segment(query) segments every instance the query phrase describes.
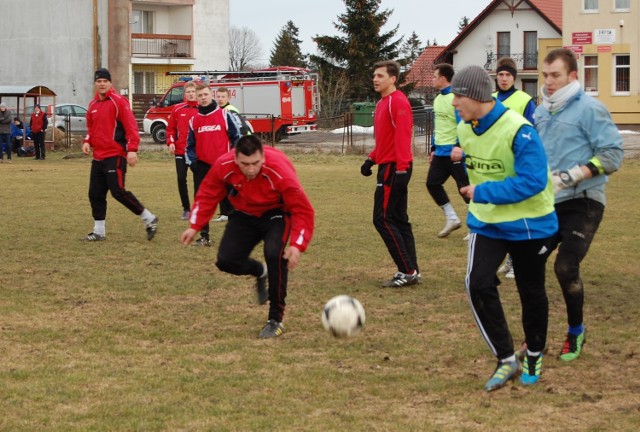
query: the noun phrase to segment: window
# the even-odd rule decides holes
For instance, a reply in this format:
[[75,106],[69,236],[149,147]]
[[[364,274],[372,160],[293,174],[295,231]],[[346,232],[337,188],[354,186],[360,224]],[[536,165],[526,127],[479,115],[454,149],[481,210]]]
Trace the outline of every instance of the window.
[[536,104],[537,104],[538,94],[538,81],[536,80],[524,79],[522,81],[522,90],[531,96]]
[[498,32],[497,36],[498,46],[497,50],[498,58],[499,59],[503,57],[508,57],[511,55],[510,46],[510,32]]
[[139,94],[155,94],[155,74],[152,72],[133,72],[133,85],[134,93]]
[[598,12],[598,0],[584,0],[584,6],[583,11],[586,12]]
[[523,69],[537,69],[538,65],[537,40],[537,31],[524,31],[524,59]]
[[584,91],[588,93],[598,93],[598,56],[594,55],[586,55],[582,58],[584,59],[583,68],[583,72],[584,80],[583,78]]
[[630,90],[630,55],[614,55],[614,75],[615,79],[614,86],[615,84],[614,93],[621,94],[629,94]]
[[629,11],[630,9],[630,0],[615,0],[615,2],[614,7],[615,11]]
[[154,34],[154,11],[134,10],[133,9],[132,14],[131,32],[135,33]]

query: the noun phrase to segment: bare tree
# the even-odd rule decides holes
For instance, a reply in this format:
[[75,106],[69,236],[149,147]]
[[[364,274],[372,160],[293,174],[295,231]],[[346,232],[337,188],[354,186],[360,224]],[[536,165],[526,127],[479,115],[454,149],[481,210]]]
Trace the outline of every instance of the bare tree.
[[349,80],[344,71],[337,71],[324,75],[320,81],[319,88],[322,104],[322,116],[327,119],[338,116],[344,112],[345,106],[344,106],[349,88]]
[[251,64],[253,62],[259,59],[262,53],[262,49],[257,34],[252,30],[246,27],[241,28],[235,27],[231,27],[230,36],[230,43],[229,50],[231,70],[238,71],[246,70]]

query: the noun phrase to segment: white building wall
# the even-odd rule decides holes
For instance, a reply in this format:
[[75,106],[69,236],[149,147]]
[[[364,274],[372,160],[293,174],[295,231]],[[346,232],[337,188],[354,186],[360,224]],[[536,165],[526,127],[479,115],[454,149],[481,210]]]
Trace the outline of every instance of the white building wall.
[[194,55],[196,62],[194,66],[194,70],[229,70],[229,35],[230,31],[229,0],[199,0],[195,2],[193,18],[194,22]]
[[57,94],[56,102],[67,102],[85,105],[92,96],[93,56],[93,2],[84,0],[66,0],[62,1],[40,0],[0,0],[0,26],[2,34],[0,38],[0,85],[45,85]]
[[458,70],[468,65],[475,65],[484,66],[487,60],[487,52],[497,53],[497,32],[511,32],[511,53],[524,53],[524,31],[536,31],[538,38],[555,38],[561,36],[538,14],[532,10],[524,11],[518,10],[512,17],[510,12],[497,9],[478,25],[469,36],[458,45],[454,60],[455,69]]

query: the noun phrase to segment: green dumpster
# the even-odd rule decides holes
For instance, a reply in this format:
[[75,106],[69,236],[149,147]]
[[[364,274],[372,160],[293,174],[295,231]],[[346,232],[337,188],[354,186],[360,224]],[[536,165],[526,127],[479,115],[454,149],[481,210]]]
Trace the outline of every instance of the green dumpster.
[[361,126],[365,127],[369,127],[373,126],[373,114],[377,103],[371,102],[356,102],[352,104],[353,120],[353,125]]

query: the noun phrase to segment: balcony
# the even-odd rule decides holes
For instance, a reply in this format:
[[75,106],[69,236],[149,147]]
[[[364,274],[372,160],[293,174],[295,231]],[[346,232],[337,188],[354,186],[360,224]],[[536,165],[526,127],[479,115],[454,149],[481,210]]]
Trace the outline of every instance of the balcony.
[[191,47],[191,35],[154,34],[132,33],[131,46],[131,55],[135,57],[156,58],[192,58]]
[[536,72],[538,68],[538,52],[530,53],[516,53],[508,55],[496,54],[492,52],[487,52],[486,62],[483,68],[489,72],[495,72],[498,59],[504,57],[511,57],[517,65],[517,70],[527,72]]

